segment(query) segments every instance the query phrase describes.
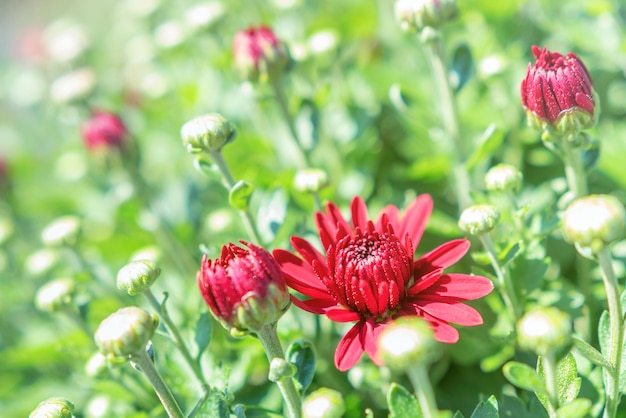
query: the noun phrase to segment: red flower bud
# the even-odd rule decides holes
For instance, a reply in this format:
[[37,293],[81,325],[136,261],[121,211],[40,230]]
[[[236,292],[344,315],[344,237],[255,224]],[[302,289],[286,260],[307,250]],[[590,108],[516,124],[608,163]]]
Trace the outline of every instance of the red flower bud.
[[286,310],[290,302],[290,298],[287,289],[285,279],[280,267],[274,258],[265,250],[252,244],[241,242],[249,248],[242,248],[232,243],[222,248],[221,256],[213,261],[204,256],[202,261],[201,270],[196,275],[201,293],[215,318],[222,323],[224,327],[238,332],[257,331],[264,325],[276,322]]
[[235,36],[233,46],[234,64],[236,68],[241,74],[244,79],[251,81],[255,81],[260,78],[266,78],[285,69],[289,62],[289,57],[285,47],[274,34],[272,30],[264,26],[252,27],[246,30],[237,32]]
[[95,150],[101,148],[120,148],[124,145],[128,132],[124,124],[119,117],[114,114],[98,110],[94,110],[91,118],[82,125],[82,134],[85,144],[89,150]]
[[565,56],[557,52],[548,51],[545,47],[541,49],[533,45],[532,52],[536,59],[534,65],[529,64],[526,77],[521,84],[521,95],[522,103],[528,115],[529,121],[543,128],[553,127],[565,133],[573,128],[579,130],[591,127],[595,122],[594,116],[595,104],[592,82],[589,73],[584,64],[575,54],[569,53]]

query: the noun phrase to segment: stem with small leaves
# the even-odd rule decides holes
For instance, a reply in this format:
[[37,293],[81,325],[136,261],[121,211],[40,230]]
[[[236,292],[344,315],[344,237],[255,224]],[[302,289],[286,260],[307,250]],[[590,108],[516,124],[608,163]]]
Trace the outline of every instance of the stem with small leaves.
[[567,137],[563,136],[561,139],[561,143],[563,151],[563,156],[566,178],[569,190],[574,194],[575,198],[586,196],[588,192],[587,180],[584,167],[579,149],[573,146],[572,141]]
[[539,360],[543,369],[544,376],[549,402],[552,408],[549,412],[550,418],[556,418],[556,412],[560,405],[559,406],[558,392],[556,378],[556,357],[554,352],[551,352],[546,355],[539,358]]
[[425,418],[437,418],[439,415],[434,393],[428,374],[428,372],[425,365],[421,364],[415,364],[408,368],[407,373],[412,385],[421,408],[422,416]]

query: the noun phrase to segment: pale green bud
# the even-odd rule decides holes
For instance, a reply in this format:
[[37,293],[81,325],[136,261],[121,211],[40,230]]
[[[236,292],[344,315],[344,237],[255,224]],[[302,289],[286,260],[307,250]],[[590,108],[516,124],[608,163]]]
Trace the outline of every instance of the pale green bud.
[[268,379],[273,382],[279,382],[293,377],[296,371],[294,366],[290,363],[284,359],[280,358],[273,358],[270,363]]
[[90,358],[86,364],[85,367],[86,374],[91,377],[98,377],[103,375],[108,369],[108,362],[106,357],[100,352],[96,352]]
[[563,214],[563,235],[565,240],[578,246],[596,253],[609,244],[624,237],[626,229],[626,211],[623,204],[614,196],[606,195],[591,195],[577,199],[570,204]]
[[305,169],[297,172],[294,181],[295,188],[302,192],[317,193],[329,184],[328,176],[325,171],[318,169]]
[[73,305],[74,299],[76,292],[76,284],[72,279],[66,278],[60,278],[47,283],[38,290],[35,297],[35,305],[39,310],[49,312],[55,312],[67,309]]
[[419,32],[426,28],[431,28],[435,29],[439,28],[456,17],[458,13],[457,0],[397,0],[395,4],[395,12],[396,18],[402,29],[408,31]]
[[65,245],[71,245],[75,244],[80,232],[80,221],[78,217],[74,216],[64,216],[55,220],[44,229],[41,235],[42,242],[47,246],[54,247]]
[[73,413],[75,408],[73,403],[66,399],[58,397],[53,397],[42,402],[30,413],[29,418],[74,418]]
[[126,307],[120,309],[102,321],[95,333],[95,341],[99,351],[108,358],[116,358],[120,357],[127,358],[133,354],[137,354],[146,349],[146,345],[153,335],[158,326],[159,322],[158,317],[139,307]]
[[216,113],[212,113],[197,117],[185,123],[181,129],[181,135],[183,143],[189,153],[210,152],[219,151],[224,145],[234,140],[236,135],[236,131],[229,121],[221,115]]
[[393,370],[400,371],[417,364],[429,364],[437,360],[440,354],[438,344],[434,338],[434,333],[432,329],[425,320],[418,317],[402,317],[388,324],[381,333],[377,341],[378,349],[378,355],[385,365]]
[[491,192],[506,191],[510,190],[514,191],[518,191],[522,184],[523,176],[520,170],[513,166],[508,164],[499,164],[489,169],[485,177],[485,182],[487,190]]
[[521,348],[531,351],[541,356],[545,356],[551,353],[555,353],[570,346],[572,341],[571,339],[572,327],[570,315],[553,307],[539,307],[528,312],[517,322],[516,326],[518,343]]
[[120,269],[117,275],[117,288],[126,292],[132,296],[141,293],[150,288],[160,274],[160,269],[156,264],[148,260],[137,260],[129,263]]
[[500,218],[500,214],[496,207],[489,205],[474,205],[464,210],[461,215],[458,224],[463,231],[472,235],[481,235],[490,232],[498,223]]
[[340,392],[327,388],[320,388],[307,396],[303,403],[302,408],[304,418],[339,418],[343,417],[346,411],[345,403],[342,395]]

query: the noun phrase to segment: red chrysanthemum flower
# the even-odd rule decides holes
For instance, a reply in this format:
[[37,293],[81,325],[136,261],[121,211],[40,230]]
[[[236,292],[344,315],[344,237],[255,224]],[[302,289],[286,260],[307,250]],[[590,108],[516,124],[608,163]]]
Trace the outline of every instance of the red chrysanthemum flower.
[[434,330],[436,340],[452,344],[459,339],[458,331],[448,323],[470,326],[482,324],[482,317],[476,310],[461,302],[487,295],[493,288],[492,282],[484,277],[453,273],[445,274],[443,270],[457,262],[469,250],[470,242],[463,238],[448,242],[414,260],[414,251],[421,238],[434,204],[429,195],[420,195],[401,216],[397,207],[389,205],[380,214],[375,222],[369,220],[366,206],[361,198],[355,196],[351,205],[352,219],[350,224],[345,220],[335,204],[329,202],[325,213],[317,212],[316,221],[325,255],[317,250],[307,241],[298,237],[292,237],[291,242],[300,257],[285,250],[275,250],[274,255],[285,274],[288,286],[309,298],[304,300],[291,296],[294,304],[309,312],[326,315],[329,319],[339,322],[357,321],[341,340],[335,354],[335,363],[338,370],[345,371],[355,365],[364,351],[376,362],[376,339],[386,323],[392,319],[404,316],[420,316],[429,322]]
[[593,123],[595,104],[591,77],[583,62],[573,53],[569,53],[565,56],[557,52],[552,52],[534,45],[531,50],[537,61],[533,65],[529,64],[526,76],[521,85],[521,96],[522,104],[529,114],[529,118],[536,118],[538,123],[544,122],[550,124],[555,124],[562,115],[574,111],[581,112],[580,118],[585,118],[581,122],[584,126]]

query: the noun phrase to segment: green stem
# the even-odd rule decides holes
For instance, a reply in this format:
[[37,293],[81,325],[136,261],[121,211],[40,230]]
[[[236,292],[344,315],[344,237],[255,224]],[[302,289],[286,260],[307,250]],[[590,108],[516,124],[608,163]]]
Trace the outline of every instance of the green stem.
[[559,407],[558,392],[556,378],[556,358],[553,351],[545,356],[539,357],[542,364],[549,401],[553,408],[549,412],[550,418],[556,418],[556,412]]
[[304,150],[295,126],[294,120],[290,112],[281,77],[270,78],[270,83],[273,89],[278,106],[282,117],[286,123],[290,132],[293,141],[295,146],[298,151],[298,157],[297,164],[300,169],[306,169],[307,167],[311,167],[311,164],[308,153]]
[[433,390],[426,367],[423,365],[413,365],[407,369],[407,374],[413,387],[421,408],[423,418],[436,418],[439,416],[436,402]]
[[438,95],[443,125],[444,130],[448,139],[452,141],[449,147],[453,156],[453,175],[457,197],[457,201],[460,211],[473,203],[470,194],[470,182],[469,175],[465,166],[466,150],[466,145],[460,135],[456,104],[451,86],[448,77],[448,70],[445,64],[443,49],[439,39],[432,39],[424,41],[427,54],[432,66],[434,79]]
[[[275,324],[266,324],[257,332],[257,336],[263,346],[269,362],[271,363],[274,358],[284,359],[284,355],[282,347],[276,331]],[[276,382],[285,402],[287,418],[301,418],[301,401],[296,389],[292,378],[285,378]]]
[[586,196],[588,192],[587,180],[580,151],[576,148],[572,146],[572,142],[567,137],[563,137],[561,140],[563,151],[563,157],[564,161],[566,178],[569,190],[574,194],[576,198]]
[[519,319],[522,313],[522,310],[516,295],[514,287],[508,270],[500,265],[494,245],[492,240],[488,234],[481,234],[479,239],[486,251],[493,269],[496,275],[498,290],[510,314],[512,315],[514,324]]
[[605,408],[603,416],[606,418],[615,418],[621,395],[620,386],[621,363],[623,350],[624,330],[624,322],[619,294],[619,286],[613,270],[611,253],[606,245],[597,254],[598,259],[607,296],[607,300],[610,324],[610,334],[609,361],[613,368],[607,371],[606,392],[606,399]]
[[[224,158],[220,150],[211,151],[210,155],[213,161],[221,172],[224,185],[229,192],[233,189],[236,183]],[[248,208],[248,210],[239,210],[243,224],[251,240],[256,244],[261,244],[262,241],[255,226],[254,217]]]
[[208,391],[209,386],[204,377],[198,363],[193,358],[190,353],[178,328],[169,315],[164,301],[163,303],[159,303],[152,291],[148,288],[143,293],[153,308],[160,313],[160,316],[166,328],[172,337],[175,344],[192,370],[196,378],[200,383],[204,391]]
[[172,394],[169,388],[163,380],[152,361],[148,356],[144,349],[139,352],[130,356],[130,359],[136,363],[141,369],[146,377],[152,385],[166,412],[170,418],[185,418],[183,413]]

